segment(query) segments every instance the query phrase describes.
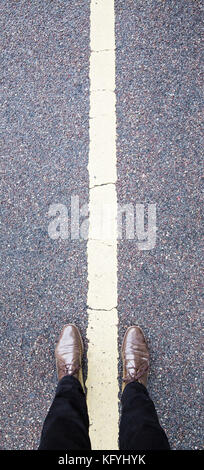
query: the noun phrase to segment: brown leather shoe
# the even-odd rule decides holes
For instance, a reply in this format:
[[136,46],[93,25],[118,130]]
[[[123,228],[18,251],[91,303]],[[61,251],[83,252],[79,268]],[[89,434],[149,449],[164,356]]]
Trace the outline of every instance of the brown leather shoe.
[[80,333],[78,329],[75,325],[71,324],[66,324],[63,328],[61,333],[55,350],[56,364],[57,370],[58,380],[60,380],[65,376],[73,376],[79,380],[84,390],[84,385],[82,371],[83,342]]
[[122,392],[126,385],[131,382],[136,381],[143,384],[146,388],[147,383],[147,379],[149,367],[149,353],[146,341],[143,332],[139,326],[130,326],[127,330],[124,336],[122,347],[123,373],[123,379]]

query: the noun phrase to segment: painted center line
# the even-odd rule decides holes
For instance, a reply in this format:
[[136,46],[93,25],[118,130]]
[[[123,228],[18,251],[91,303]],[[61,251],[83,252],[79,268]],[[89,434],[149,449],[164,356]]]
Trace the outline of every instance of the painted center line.
[[[90,422],[90,437],[93,450],[118,449],[118,422],[119,418],[118,405],[118,355],[117,336],[118,332],[117,295],[117,202],[115,182],[117,177],[116,168],[116,147],[115,74],[115,42],[114,19],[114,0],[91,0],[90,13],[90,42],[91,46],[90,67],[90,114],[89,118],[90,134],[89,162],[88,166],[89,176],[89,235],[87,245],[88,271],[88,323],[87,336],[89,341],[88,352],[87,400]],[[100,215],[103,210],[104,204],[111,209],[110,217],[106,217],[103,221],[103,234],[100,230]]]

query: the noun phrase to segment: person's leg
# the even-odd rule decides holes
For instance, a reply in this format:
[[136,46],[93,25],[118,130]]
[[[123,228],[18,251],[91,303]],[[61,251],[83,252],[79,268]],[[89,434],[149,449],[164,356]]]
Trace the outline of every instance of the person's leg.
[[50,449],[72,450],[75,449],[90,449],[91,447],[88,431],[89,427],[89,422],[85,395],[79,381],[74,376],[64,376],[58,384],[55,397],[44,423],[39,448],[39,450]]
[[164,431],[160,425],[156,411],[153,402],[150,398],[146,387],[142,384],[136,381],[130,383],[126,386],[122,395],[122,412],[119,436],[119,445],[121,450],[155,450],[170,449],[167,437]]
[[40,441],[39,450],[72,450],[91,449],[88,428],[89,430],[89,422],[84,387],[82,372],[82,365],[83,345],[81,336],[78,329],[75,325],[66,325],[63,329],[61,334],[55,351],[58,379],[59,380],[55,397],[44,423]]
[[125,334],[122,347],[123,372],[122,412],[119,435],[119,445],[121,450],[155,450],[170,449],[167,437],[164,431],[160,426],[157,414],[153,403],[150,398],[146,387],[149,367],[149,350],[142,331],[138,326],[133,326],[128,328]]

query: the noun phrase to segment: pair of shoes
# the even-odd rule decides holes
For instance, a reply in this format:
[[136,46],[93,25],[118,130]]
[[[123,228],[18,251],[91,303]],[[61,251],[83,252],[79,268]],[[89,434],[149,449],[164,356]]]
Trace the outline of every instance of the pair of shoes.
[[[139,326],[130,326],[127,330],[124,336],[122,347],[123,375],[123,379],[122,392],[128,383],[135,381],[137,381],[146,387],[149,367],[149,353],[143,332]],[[65,376],[73,376],[80,381],[80,382],[84,390],[84,386],[82,370],[83,342],[80,333],[77,327],[73,324],[69,324],[64,326],[55,350],[56,363],[58,379],[59,381]]]

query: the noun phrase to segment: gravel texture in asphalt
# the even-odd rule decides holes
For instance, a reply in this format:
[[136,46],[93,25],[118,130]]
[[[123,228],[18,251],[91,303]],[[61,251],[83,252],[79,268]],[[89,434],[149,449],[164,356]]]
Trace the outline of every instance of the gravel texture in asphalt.
[[[60,203],[67,207],[70,221],[70,197],[78,194],[80,205],[88,201],[89,93],[89,0],[54,1],[30,0],[23,2],[5,0],[2,5],[3,39],[3,91],[4,95],[3,124],[3,154],[1,159],[2,203],[1,317],[1,409],[2,431],[1,448],[6,449],[28,449],[37,448],[43,421],[54,394],[56,383],[54,346],[63,323],[72,322],[79,326],[86,345],[87,304],[87,270],[86,241],[70,241],[70,226],[68,240],[51,240],[48,234],[48,211],[51,204]],[[117,126],[118,200],[121,204],[154,203],[157,208],[157,236],[155,248],[148,251],[139,251],[136,239],[120,241],[118,247],[118,287],[119,347],[127,325],[138,324],[143,328],[149,344],[151,356],[151,368],[149,390],[173,449],[194,449],[202,447],[201,396],[201,280],[200,276],[201,180],[201,1],[152,1],[115,0]],[[118,372],[121,377],[121,361]]]
[[149,344],[151,356],[151,369],[149,389],[173,449],[191,449],[202,448],[201,387],[202,356],[201,343],[201,277],[199,267],[201,256],[200,240],[201,224],[201,179],[202,175],[201,158],[202,145],[201,120],[201,1],[128,1],[116,0],[116,71],[117,118],[118,200],[121,204],[142,204],[155,203],[157,207],[157,236],[155,249],[147,251],[139,251],[136,240],[120,240],[118,251],[118,274],[119,344],[127,325],[138,324],[143,328]]
[[1,337],[2,347],[0,368],[1,380],[1,393],[2,447],[6,449],[31,449],[37,446],[43,421],[54,394],[56,383],[54,345],[63,324],[69,322],[79,323],[84,336],[86,328],[87,266],[85,241],[70,240],[70,226],[68,240],[52,240],[48,235],[48,211],[51,204],[58,203],[66,205],[70,217],[70,195],[79,195],[80,206],[88,200],[88,138],[89,94],[88,65],[89,61],[89,2],[79,0],[54,2],[50,1],[30,0],[26,2],[3,1],[3,59],[4,79],[3,83],[4,101],[3,119],[4,133],[4,143],[1,172],[3,186],[2,211],[2,225],[1,298],[2,317],[1,324]]

